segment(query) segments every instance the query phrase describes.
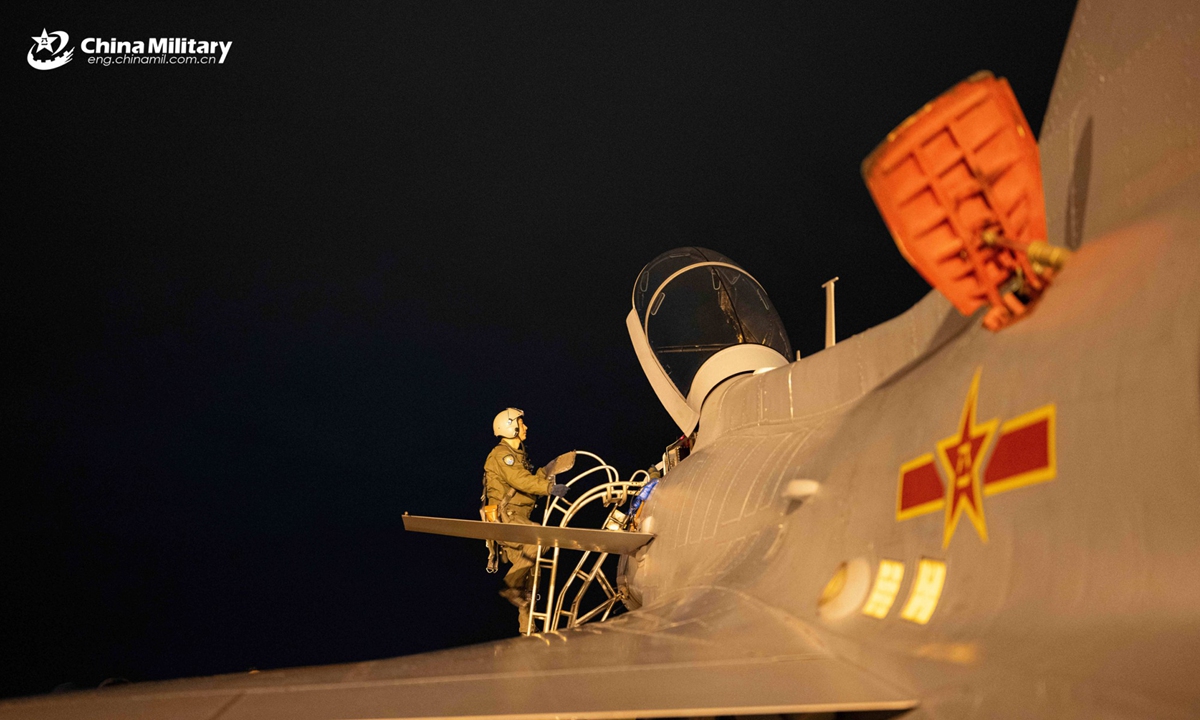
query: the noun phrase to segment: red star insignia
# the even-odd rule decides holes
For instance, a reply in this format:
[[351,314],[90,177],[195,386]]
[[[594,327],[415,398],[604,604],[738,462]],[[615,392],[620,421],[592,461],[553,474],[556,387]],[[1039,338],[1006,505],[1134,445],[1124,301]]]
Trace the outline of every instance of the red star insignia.
[[961,515],[965,513],[975,527],[982,541],[987,542],[988,537],[982,502],[982,487],[980,475],[980,462],[994,435],[999,423],[999,419],[993,419],[980,425],[975,424],[977,400],[981,369],[974,374],[963,409],[958,433],[937,443],[937,453],[949,479],[946,489],[945,518],[943,548],[948,547]]

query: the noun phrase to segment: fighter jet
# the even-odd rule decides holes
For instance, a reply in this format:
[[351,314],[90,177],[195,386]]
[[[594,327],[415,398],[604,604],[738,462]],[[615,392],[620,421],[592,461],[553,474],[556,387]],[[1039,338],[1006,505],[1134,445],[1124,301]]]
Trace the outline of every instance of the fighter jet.
[[[624,553],[623,585],[631,611],[610,620],[477,646],[382,661],[143,684],[0,703],[0,718],[626,718],[872,713],[869,717],[944,718],[1036,717],[1179,718],[1200,716],[1200,338],[1200,14],[1188,3],[1083,3],[1077,11],[1032,166],[1028,129],[997,78],[977,75],[898,126],[863,168],[867,182],[901,250],[936,289],[902,316],[797,361],[766,293],[747,270],[719,253],[691,247],[659,256],[636,279],[627,326],[652,387],[685,436],[695,435],[690,454],[669,469],[639,510],[637,533],[544,528],[519,538],[503,525],[466,521],[455,534]],[[1013,122],[970,119],[977,108]]]

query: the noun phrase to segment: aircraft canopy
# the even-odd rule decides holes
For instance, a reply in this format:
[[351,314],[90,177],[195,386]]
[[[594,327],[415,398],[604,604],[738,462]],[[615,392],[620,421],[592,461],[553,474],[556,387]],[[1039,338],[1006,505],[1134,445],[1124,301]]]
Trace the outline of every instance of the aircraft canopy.
[[[688,247],[667,251],[646,265],[638,276],[633,292],[633,313],[627,323],[641,362],[657,393],[686,434],[695,426],[695,419],[687,420],[687,411],[673,409],[663,394],[668,389],[697,414],[704,399],[716,384],[733,375],[786,364],[793,354],[785,329],[765,290],[751,275],[727,257],[705,248]],[[657,375],[664,376],[669,387],[664,387]]]

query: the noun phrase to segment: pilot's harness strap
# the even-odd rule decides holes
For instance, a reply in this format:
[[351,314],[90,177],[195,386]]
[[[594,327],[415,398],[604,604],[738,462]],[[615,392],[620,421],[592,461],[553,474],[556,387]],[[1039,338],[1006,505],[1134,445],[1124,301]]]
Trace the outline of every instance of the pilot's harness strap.
[[[498,504],[489,504],[487,496],[487,477],[486,472],[483,479],[483,490],[481,494],[481,500],[480,517],[485,522],[504,522],[505,513],[508,503],[517,491],[511,487]],[[497,573],[500,560],[499,545],[493,540],[486,540],[485,543],[488,550],[488,557],[486,569],[489,574]]]
[[507,507],[509,502],[516,494],[516,489],[511,486],[497,506],[496,512],[499,522],[504,523],[507,516]]
[[[498,522],[497,505],[487,503],[487,476],[485,472],[483,479],[483,489],[481,495],[480,517],[483,522]],[[497,573],[500,559],[497,544],[492,540],[485,540],[485,545],[488,551],[488,557],[486,567],[486,571],[490,574]]]

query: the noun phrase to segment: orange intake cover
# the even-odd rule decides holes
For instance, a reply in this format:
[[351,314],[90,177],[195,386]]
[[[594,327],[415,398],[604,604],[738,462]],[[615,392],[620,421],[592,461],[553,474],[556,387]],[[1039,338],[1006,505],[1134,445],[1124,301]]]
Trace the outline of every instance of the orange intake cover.
[[988,228],[1021,245],[1046,238],[1046,221],[1038,149],[1033,134],[1007,81],[982,71],[952,88],[902,123],[863,163],[862,172],[870,192],[901,253],[926,280],[948,298],[962,314],[969,315],[985,303],[1001,308],[1001,288],[1022,267],[1028,276],[1027,261],[1012,249],[984,244],[981,235]]

